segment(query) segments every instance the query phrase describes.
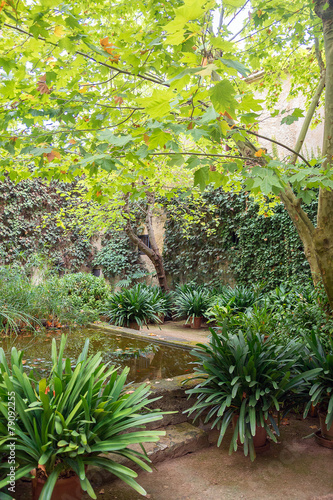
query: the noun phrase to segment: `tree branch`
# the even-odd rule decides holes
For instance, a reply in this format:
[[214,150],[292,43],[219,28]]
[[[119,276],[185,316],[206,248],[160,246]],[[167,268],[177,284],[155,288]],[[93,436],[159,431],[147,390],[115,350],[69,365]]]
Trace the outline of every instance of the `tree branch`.
[[320,80],[312,100],[309,108],[307,112],[294,148],[295,151],[291,159],[291,163],[295,165],[300,152],[302,148],[304,142],[312,119],[316,109],[319,103],[321,95],[325,87],[326,77],[326,72],[325,67],[322,66],[323,62],[321,56],[318,61],[321,67],[321,73]]
[[[140,78],[144,80],[150,81],[159,85],[165,86],[169,87],[169,84],[163,82],[163,81],[159,80],[143,75],[139,73],[138,74],[134,74],[126,70],[123,70],[119,68],[97,60],[91,56],[79,50],[74,53],[82,56],[87,59],[113,70],[117,71],[118,73],[125,74],[129,76],[136,77]],[[7,23],[2,24],[9,28],[22,33],[30,37],[33,37],[33,35],[19,27],[11,25]],[[58,48],[58,44],[52,42],[44,38],[45,37],[38,36],[38,39],[54,46]]]
[[280,146],[288,150],[296,155],[302,159],[306,164],[309,168],[313,168],[311,166],[305,158],[299,153],[280,142],[267,137],[262,135],[255,132],[250,131],[246,129],[240,128],[237,127],[237,130],[240,130],[250,134],[261,138],[265,140],[267,140]]

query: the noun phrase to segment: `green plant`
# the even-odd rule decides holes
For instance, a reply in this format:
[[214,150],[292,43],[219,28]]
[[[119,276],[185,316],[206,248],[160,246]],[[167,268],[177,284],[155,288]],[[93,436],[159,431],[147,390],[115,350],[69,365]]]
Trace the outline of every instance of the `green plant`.
[[95,276],[91,274],[81,272],[79,273],[68,274],[59,279],[59,283],[62,288],[64,294],[68,295],[73,306],[80,308],[85,306],[91,309],[99,310],[103,310],[107,299],[111,292],[111,290],[104,278]]
[[125,233],[120,231],[109,231],[102,242],[104,245],[94,258],[93,265],[102,267],[104,275],[109,278],[119,277],[122,282],[127,282],[122,286],[130,286],[134,280],[144,277],[146,274],[139,260],[139,252],[134,247]]
[[[268,217],[253,197],[243,191],[235,193],[213,188],[209,185],[200,195],[196,193],[192,196],[179,196],[165,202],[167,217],[165,227],[164,254],[165,268],[175,281],[192,280],[209,283],[216,287],[221,283],[228,283],[232,277],[240,284],[252,285],[264,281],[266,290],[270,290],[289,279],[302,284],[307,283],[311,275],[304,253],[300,251],[302,243],[284,207],[280,204],[270,207],[267,199],[267,209],[274,214]],[[317,204],[312,201],[305,209],[313,223],[316,218]]]
[[[220,431],[218,442],[218,447],[223,439],[227,428],[232,421],[234,414],[239,417],[235,425],[229,451],[237,451],[237,439],[244,445],[244,455],[250,454],[251,459],[255,459],[255,451],[253,441],[257,427],[263,427],[271,439],[276,442],[276,436],[280,433],[272,410],[279,412],[282,406],[293,400],[294,394],[303,383],[318,373],[316,369],[300,373],[299,353],[301,344],[293,340],[284,344],[273,342],[269,339],[265,341],[263,335],[249,331],[245,337],[241,331],[237,334],[230,333],[224,327],[219,335],[212,329],[212,338],[208,345],[200,344],[191,352],[198,359],[198,364],[195,368],[199,382],[197,386],[187,391],[188,396],[197,396],[197,401],[188,411],[189,415],[195,414],[195,419],[205,413],[205,423],[213,419],[212,428],[216,426]],[[269,424],[273,427],[275,435],[272,431]]]
[[206,313],[209,307],[210,299],[208,292],[204,289],[189,289],[186,291],[177,291],[175,295],[174,302],[174,314],[175,318],[179,318],[186,317],[186,322],[196,317],[203,317]]
[[241,285],[238,285],[233,288],[229,286],[222,287],[216,298],[218,304],[224,306],[230,305],[231,309],[236,313],[240,312],[244,312],[247,308],[252,307],[260,298],[260,294],[253,287],[249,287]]
[[[76,182],[66,183],[58,182],[54,180],[49,183],[36,179],[29,179],[13,182],[6,176],[0,183],[0,264],[31,264],[31,256],[35,254],[49,259],[55,269],[76,271],[82,264],[89,265],[91,260],[92,250],[90,239],[73,223],[75,217],[66,210],[73,201]],[[62,225],[58,224],[57,216],[60,211],[64,211]],[[68,224],[72,226],[69,230],[64,229]]]
[[318,335],[313,334],[307,338],[306,345],[306,352],[308,361],[305,366],[318,369],[318,372],[313,382],[309,393],[310,399],[307,404],[304,413],[305,418],[313,404],[313,406],[318,406],[319,411],[326,414],[325,422],[328,430],[329,430],[333,423],[333,337],[326,339],[326,346],[322,341]]
[[[142,385],[133,391],[126,391],[125,383],[129,368],[124,369],[119,375],[114,365],[110,367],[102,363],[101,353],[88,357],[88,339],[73,368],[71,359],[63,359],[66,337],[62,336],[58,354],[55,339],[52,343],[52,357],[53,367],[49,376],[39,381],[25,373],[22,361],[23,353],[13,348],[11,352],[11,368],[7,363],[3,350],[0,348],[0,415],[6,419],[8,415],[8,394],[15,393],[17,416],[15,424],[15,438],[9,438],[15,440],[17,464],[16,479],[29,475],[30,471],[35,468],[44,473],[46,481],[40,499],[50,500],[56,479],[70,469],[79,476],[82,488],[93,498],[97,498],[86,475],[86,466],[92,465],[100,467],[114,474],[142,494],[146,494],[143,488],[136,483],[137,474],[129,468],[114,461],[107,453],[117,454],[130,460],[145,470],[151,470],[147,464],[149,460],[146,454],[135,451],[130,448],[131,444],[157,441],[164,432],[143,430],[146,424],[163,418],[159,410],[148,410],[148,404],[157,399],[149,399],[150,392],[148,386]],[[0,439],[0,453],[6,453],[7,436]],[[0,488],[7,486],[8,478],[0,481]]]
[[111,323],[121,326],[128,326],[132,322],[136,322],[139,326],[151,322],[160,323],[159,314],[163,314],[164,310],[164,303],[160,300],[152,301],[152,295],[150,290],[145,286],[139,284],[131,289],[126,289],[113,294],[106,304],[105,315],[109,318]]

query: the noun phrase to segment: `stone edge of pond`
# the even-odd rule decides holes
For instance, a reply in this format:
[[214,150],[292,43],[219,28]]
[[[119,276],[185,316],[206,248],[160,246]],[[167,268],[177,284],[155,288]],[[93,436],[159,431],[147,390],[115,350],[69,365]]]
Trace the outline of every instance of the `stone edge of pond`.
[[197,342],[193,342],[189,341],[188,342],[162,339],[158,337],[154,337],[137,330],[110,325],[103,323],[90,323],[87,328],[97,328],[101,330],[115,334],[120,334],[127,337],[136,337],[139,339],[153,343],[163,344],[169,346],[178,347],[190,350],[197,345]]

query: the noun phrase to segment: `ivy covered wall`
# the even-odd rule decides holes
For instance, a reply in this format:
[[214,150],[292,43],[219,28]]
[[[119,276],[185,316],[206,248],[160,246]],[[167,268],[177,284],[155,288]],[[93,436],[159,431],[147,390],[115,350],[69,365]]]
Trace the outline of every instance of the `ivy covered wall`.
[[[245,193],[236,194],[225,193],[221,190],[206,190],[201,197],[181,197],[166,204],[167,218],[165,229],[164,252],[165,267],[174,282],[195,280],[201,282],[217,283],[222,282],[250,284],[264,281],[269,289],[288,279],[303,282],[310,280],[310,270],[304,254],[302,244],[286,211],[282,205],[277,205],[272,216],[259,215],[259,206]],[[313,221],[315,220],[317,207],[314,203],[305,208]]]
[[64,226],[70,226],[71,230],[66,230],[57,224],[57,219],[52,216],[57,214],[60,208],[65,210],[67,206],[71,207],[70,199],[74,184],[63,184],[55,182],[48,184],[38,180],[28,180],[15,184],[8,179],[0,183],[0,265],[16,262],[24,263],[30,260],[32,256],[46,257],[59,271],[68,272],[74,272],[80,270],[90,270],[96,266],[102,267],[104,276],[112,281],[121,279],[124,285],[130,284],[133,279],[142,278],[146,273],[141,265],[138,251],[129,240],[125,233],[120,231],[107,231],[103,236],[99,236],[100,244],[96,244],[95,238],[88,238],[76,225],[71,223],[76,216],[65,214]]
[[14,185],[8,178],[0,184],[0,264],[9,264],[15,261],[25,262],[35,254],[44,255],[60,270],[69,270],[74,271],[79,270],[81,266],[89,266],[93,256],[91,243],[77,228],[68,232],[58,225],[53,218],[43,219],[46,214],[56,213],[60,207],[65,207],[68,202],[67,199],[71,185],[54,183],[45,184],[38,180],[26,180]]

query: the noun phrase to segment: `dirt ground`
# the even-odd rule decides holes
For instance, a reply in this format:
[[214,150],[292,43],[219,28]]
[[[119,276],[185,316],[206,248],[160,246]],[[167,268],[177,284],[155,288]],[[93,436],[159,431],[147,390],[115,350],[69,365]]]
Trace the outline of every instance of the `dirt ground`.
[[[308,435],[317,430],[318,422],[314,417],[304,421],[293,418],[281,430],[280,444],[272,443],[269,451],[259,455],[253,464],[240,450],[230,456],[228,452],[228,435],[220,448],[214,446],[171,460],[156,465],[156,470],[152,473],[141,472],[137,481],[147,490],[149,500],[315,500],[333,500],[333,450],[319,446],[313,438],[303,439]],[[96,489],[98,500],[138,500],[143,497],[119,481],[102,485]],[[89,498],[85,495],[84,500]]]
[[[317,430],[318,422],[316,418],[309,418],[305,421],[292,418],[287,425],[282,426],[280,444],[271,444],[270,450],[258,456],[253,463],[239,451],[229,456],[228,451],[228,434],[220,449],[214,445],[182,457],[156,464],[156,469],[151,473],[139,473],[138,482],[147,490],[147,498],[151,500],[320,500],[333,500],[333,451],[319,446],[313,438],[303,439],[308,435]],[[111,478],[97,472],[92,474],[91,479],[99,500],[139,500],[144,498],[119,480],[111,482]],[[30,483],[20,483],[15,500],[31,500]],[[88,500],[89,495],[84,495],[84,500]]]

